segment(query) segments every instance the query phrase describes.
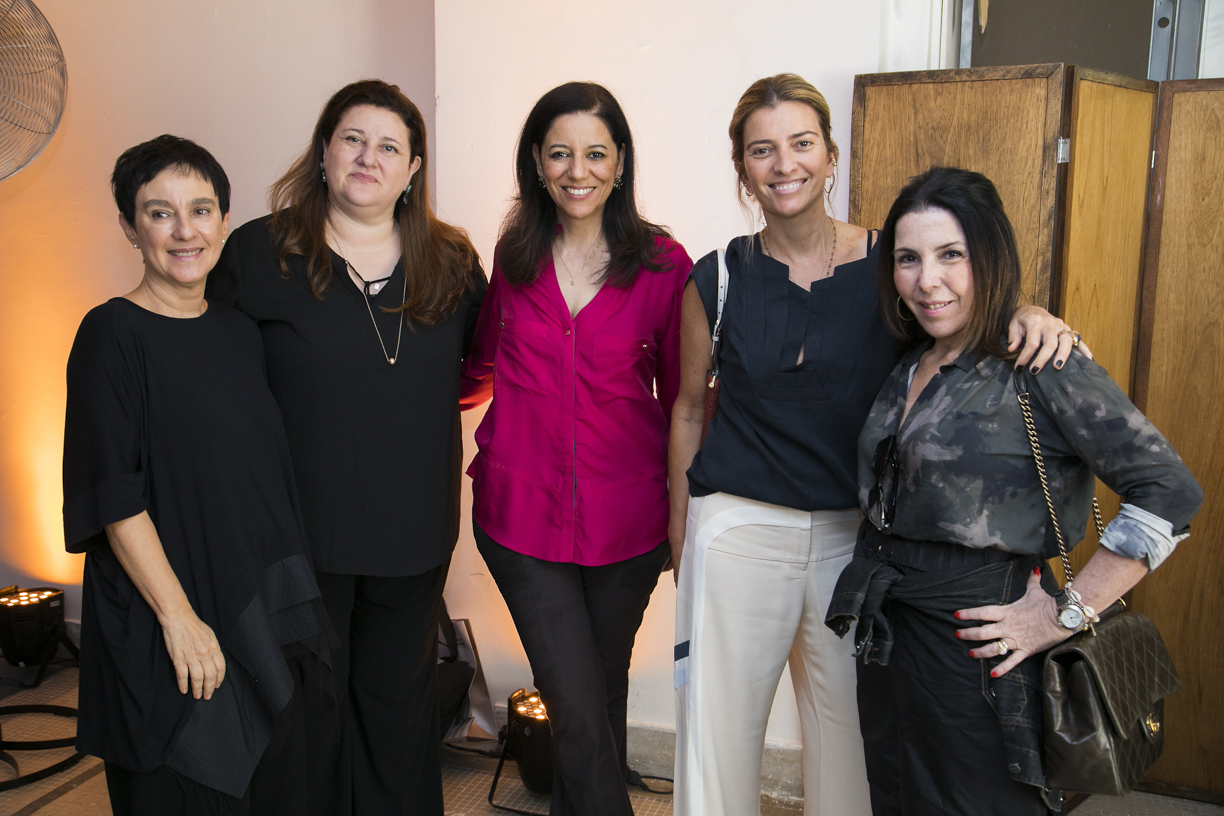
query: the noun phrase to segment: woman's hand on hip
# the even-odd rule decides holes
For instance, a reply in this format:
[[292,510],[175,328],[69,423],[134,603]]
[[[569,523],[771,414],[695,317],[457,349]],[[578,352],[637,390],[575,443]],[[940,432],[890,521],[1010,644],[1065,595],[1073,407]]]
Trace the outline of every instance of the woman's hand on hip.
[[1006,659],[992,670],[991,677],[1001,677],[1029,656],[1043,652],[1069,637],[1073,633],[1057,624],[1057,606],[1054,598],[1041,587],[1040,569],[1036,569],[1029,577],[1025,595],[1012,604],[986,606],[957,611],[954,615],[958,620],[985,621],[985,625],[960,629],[954,634],[957,638],[968,641],[986,641],[983,645],[970,650],[969,656],[976,659],[996,657],[1003,653],[1000,641],[1007,646]]
[[189,610],[183,614],[162,624],[163,634],[168,652],[172,660],[180,693],[187,693],[189,688],[194,698],[210,700],[215,689],[221,685],[226,671],[225,660],[213,630]]

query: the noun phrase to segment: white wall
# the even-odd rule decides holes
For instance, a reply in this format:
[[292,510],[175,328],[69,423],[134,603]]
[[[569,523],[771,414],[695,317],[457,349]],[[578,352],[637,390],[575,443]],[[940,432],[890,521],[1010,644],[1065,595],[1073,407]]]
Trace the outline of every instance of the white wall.
[[1200,54],[1199,79],[1224,77],[1224,0],[1205,0],[1202,41]]
[[[575,79],[599,81],[617,95],[633,126],[639,157],[640,200],[646,218],[669,225],[694,259],[750,229],[734,198],[735,178],[729,157],[728,120],[739,96],[754,79],[784,71],[798,72],[823,91],[832,105],[835,138],[848,168],[853,76],[880,70],[881,5],[873,0],[860,2],[751,0],[628,0],[615,4],[546,0],[439,2],[435,3],[439,206],[442,216],[468,229],[487,265],[512,188],[512,153],[522,121],[540,95],[557,84]],[[464,525],[445,594],[453,616],[471,618],[494,700],[531,683],[531,675],[510,617],[470,537],[470,481],[465,478]],[[674,590],[669,573],[660,580],[638,638],[631,677],[629,719],[639,723],[674,728],[672,677]],[[789,677],[784,675],[769,732],[772,740],[795,743],[801,739]],[[469,458],[475,450],[472,433],[481,417],[471,414],[465,421],[465,450]],[[836,196],[837,211],[844,217],[848,192],[843,180]]]
[[122,239],[107,182],[116,157],[126,148],[167,131],[197,140],[214,153],[226,169],[234,189],[231,218],[235,226],[265,212],[265,189],[305,145],[323,102],[339,87],[358,78],[378,76],[399,84],[432,123],[434,110],[433,0],[351,0],[343,4],[319,0],[212,0],[205,2],[37,0],[66,53],[69,81],[68,105],[57,134],[33,164],[0,185],[0,586],[12,582],[69,585],[68,617],[78,617],[81,557],[63,554],[60,472],[66,358],[78,323],[88,308],[134,287],[141,275],[140,255]]

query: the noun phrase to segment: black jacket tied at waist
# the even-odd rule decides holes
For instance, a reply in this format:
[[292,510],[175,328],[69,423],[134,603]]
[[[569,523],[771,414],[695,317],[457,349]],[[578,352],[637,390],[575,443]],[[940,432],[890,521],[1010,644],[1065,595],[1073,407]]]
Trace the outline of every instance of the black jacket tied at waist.
[[[1018,556],[995,549],[978,550],[939,542],[916,541],[884,534],[864,520],[854,558],[840,576],[826,616],[826,625],[842,638],[855,625],[855,653],[865,661],[887,666],[894,646],[894,628],[890,619],[898,615],[920,615],[947,624],[949,637],[955,629],[980,625],[979,621],[959,621],[952,616],[958,610],[1014,602],[1024,595],[1028,574],[1043,563],[1037,556]],[[1026,659],[1002,677],[989,679],[989,692],[1002,732],[1011,778],[1041,788],[1047,804],[1061,801],[1061,792],[1046,790],[1042,759],[1041,656]],[[1044,569],[1043,585],[1051,592],[1054,578]],[[992,669],[1003,658],[985,658]]]

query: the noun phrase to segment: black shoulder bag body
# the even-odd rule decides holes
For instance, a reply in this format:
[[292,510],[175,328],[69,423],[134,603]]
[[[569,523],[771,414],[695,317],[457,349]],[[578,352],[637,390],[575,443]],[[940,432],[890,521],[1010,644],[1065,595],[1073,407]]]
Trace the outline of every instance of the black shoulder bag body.
[[[1043,676],[1044,738],[1044,766],[1049,788],[1119,796],[1126,795],[1160,756],[1164,745],[1163,698],[1180,690],[1180,681],[1157,628],[1145,615],[1124,611],[1125,603],[1119,600],[1082,631],[1046,652]],[[1023,372],[1015,375],[1017,395],[1059,550],[1067,587],[1071,586],[1073,574],[1050,491],[1032,415]],[[1092,510],[1099,539],[1105,531],[1098,504],[1094,497]]]

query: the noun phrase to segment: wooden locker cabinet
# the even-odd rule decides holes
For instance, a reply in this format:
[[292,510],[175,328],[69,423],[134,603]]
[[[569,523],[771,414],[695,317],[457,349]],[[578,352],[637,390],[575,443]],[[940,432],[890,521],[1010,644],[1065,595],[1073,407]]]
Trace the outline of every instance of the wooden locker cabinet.
[[[1146,788],[1224,803],[1224,553],[1224,498],[1224,415],[1224,80],[1155,83],[1063,64],[860,75],[854,80],[849,221],[869,228],[881,226],[899,189],[913,176],[937,164],[981,171],[995,182],[1016,233],[1023,274],[1023,299],[1061,315],[1089,341],[1095,357],[1178,448],[1209,496],[1187,543],[1133,592],[1133,606],[1157,622],[1183,678],[1183,691],[1168,700],[1166,752],[1142,784]],[[1098,491],[1107,520],[1117,513],[1118,498],[1100,485]],[[1093,534],[1072,553],[1078,569],[1097,547]]]

